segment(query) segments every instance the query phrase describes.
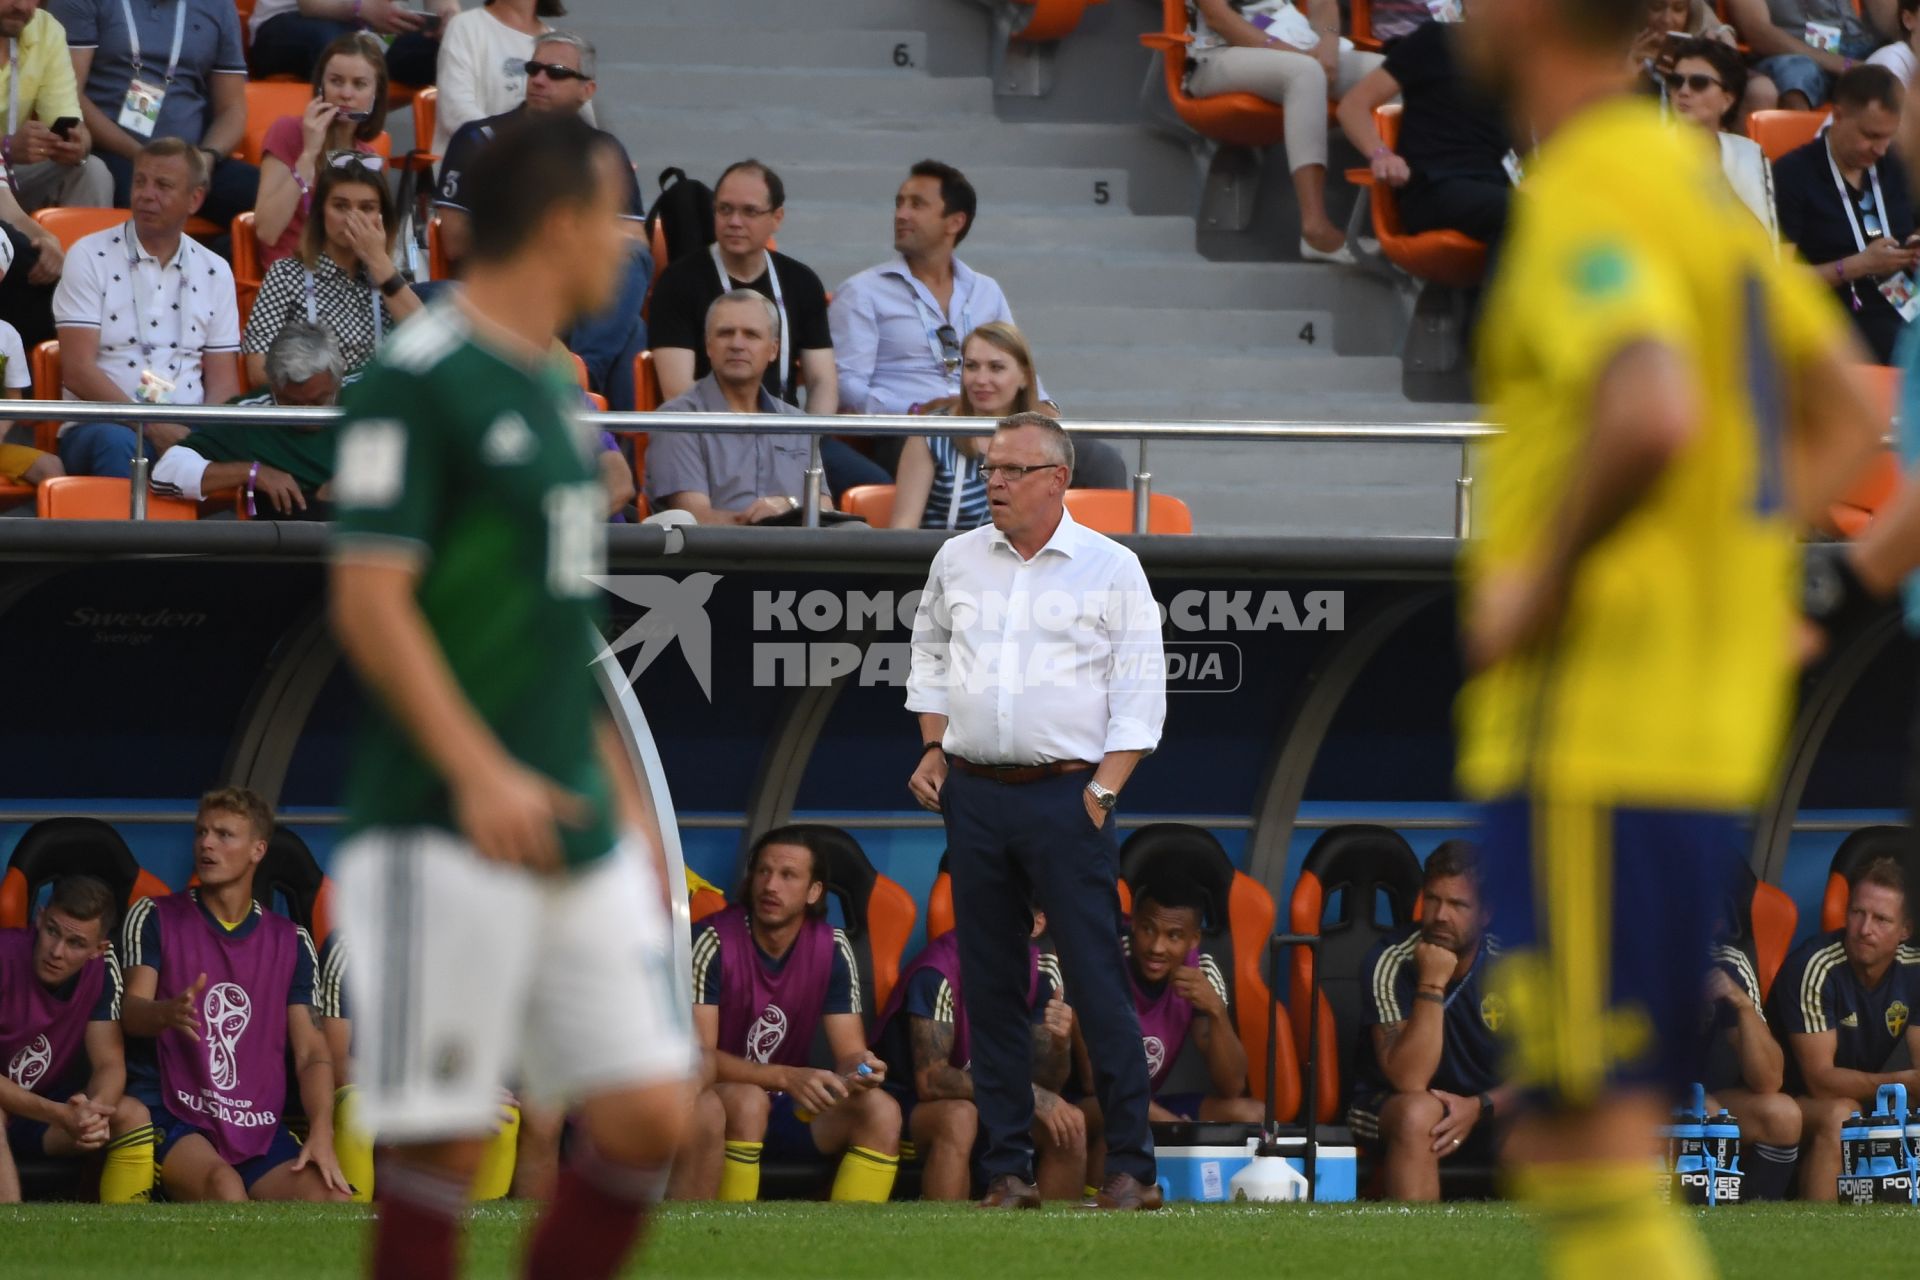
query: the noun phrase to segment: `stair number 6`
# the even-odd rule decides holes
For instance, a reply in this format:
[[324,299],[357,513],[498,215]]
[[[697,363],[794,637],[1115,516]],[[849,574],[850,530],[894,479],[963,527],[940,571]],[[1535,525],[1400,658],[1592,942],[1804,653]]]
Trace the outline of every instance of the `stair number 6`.
[[892,55],[893,66],[900,68],[910,68],[914,65],[909,45],[901,42],[894,47]]

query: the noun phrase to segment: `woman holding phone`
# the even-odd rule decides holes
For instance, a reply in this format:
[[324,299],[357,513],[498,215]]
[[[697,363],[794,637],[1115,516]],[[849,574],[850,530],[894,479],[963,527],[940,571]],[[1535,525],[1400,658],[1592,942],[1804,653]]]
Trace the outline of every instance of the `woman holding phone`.
[[261,247],[264,268],[298,251],[322,157],[339,152],[373,152],[372,142],[384,132],[388,98],[388,69],[378,40],[361,32],[339,37],[325,49],[312,71],[313,97],[302,114],[284,116],[271,126],[264,138],[260,185],[255,210],[255,233]]

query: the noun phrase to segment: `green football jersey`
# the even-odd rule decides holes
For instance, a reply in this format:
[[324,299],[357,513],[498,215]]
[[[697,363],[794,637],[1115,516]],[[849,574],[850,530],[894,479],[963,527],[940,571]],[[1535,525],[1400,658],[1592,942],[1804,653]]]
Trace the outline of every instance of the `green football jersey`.
[[[587,576],[604,573],[606,494],[590,462],[598,440],[580,418],[581,393],[564,363],[536,369],[486,346],[452,302],[432,307],[401,328],[346,396],[334,483],[339,555],[378,545],[409,550],[422,561],[416,600],[460,688],[514,758],[588,800],[590,817],[583,827],[562,827],[565,859],[574,867],[604,855],[613,845],[610,787],[593,740],[596,717],[604,705],[590,667],[601,643],[600,588]],[[347,777],[348,830],[428,825],[455,831],[447,785],[384,708],[376,703],[365,712]]]

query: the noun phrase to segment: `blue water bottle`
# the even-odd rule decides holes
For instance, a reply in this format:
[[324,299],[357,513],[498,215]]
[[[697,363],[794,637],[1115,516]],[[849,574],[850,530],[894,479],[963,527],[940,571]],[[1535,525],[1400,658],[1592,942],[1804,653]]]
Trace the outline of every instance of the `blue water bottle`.
[[1865,1175],[1876,1178],[1888,1177],[1905,1172],[1907,1154],[1904,1130],[1905,1108],[1904,1087],[1896,1084],[1881,1086],[1876,1097],[1876,1110],[1867,1120]]
[[1711,1195],[1711,1173],[1707,1170],[1705,1093],[1703,1085],[1694,1084],[1690,1101],[1675,1111],[1672,1124],[1668,1130],[1670,1167],[1682,1198],[1689,1203],[1706,1203]]
[[1865,1118],[1860,1111],[1853,1111],[1841,1127],[1842,1178],[1848,1178],[1865,1175],[1867,1127]]
[[1717,1115],[1707,1120],[1704,1127],[1705,1158],[1708,1177],[1708,1205],[1717,1205],[1722,1178],[1739,1178],[1740,1131],[1737,1119],[1723,1108]]

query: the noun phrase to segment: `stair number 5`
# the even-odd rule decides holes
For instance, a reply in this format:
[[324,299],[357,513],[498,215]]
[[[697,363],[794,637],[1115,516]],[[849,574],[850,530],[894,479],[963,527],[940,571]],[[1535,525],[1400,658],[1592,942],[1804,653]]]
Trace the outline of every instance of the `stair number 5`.
[[1111,201],[1109,182],[1105,180],[1094,181],[1094,204],[1099,205],[1108,205]]

